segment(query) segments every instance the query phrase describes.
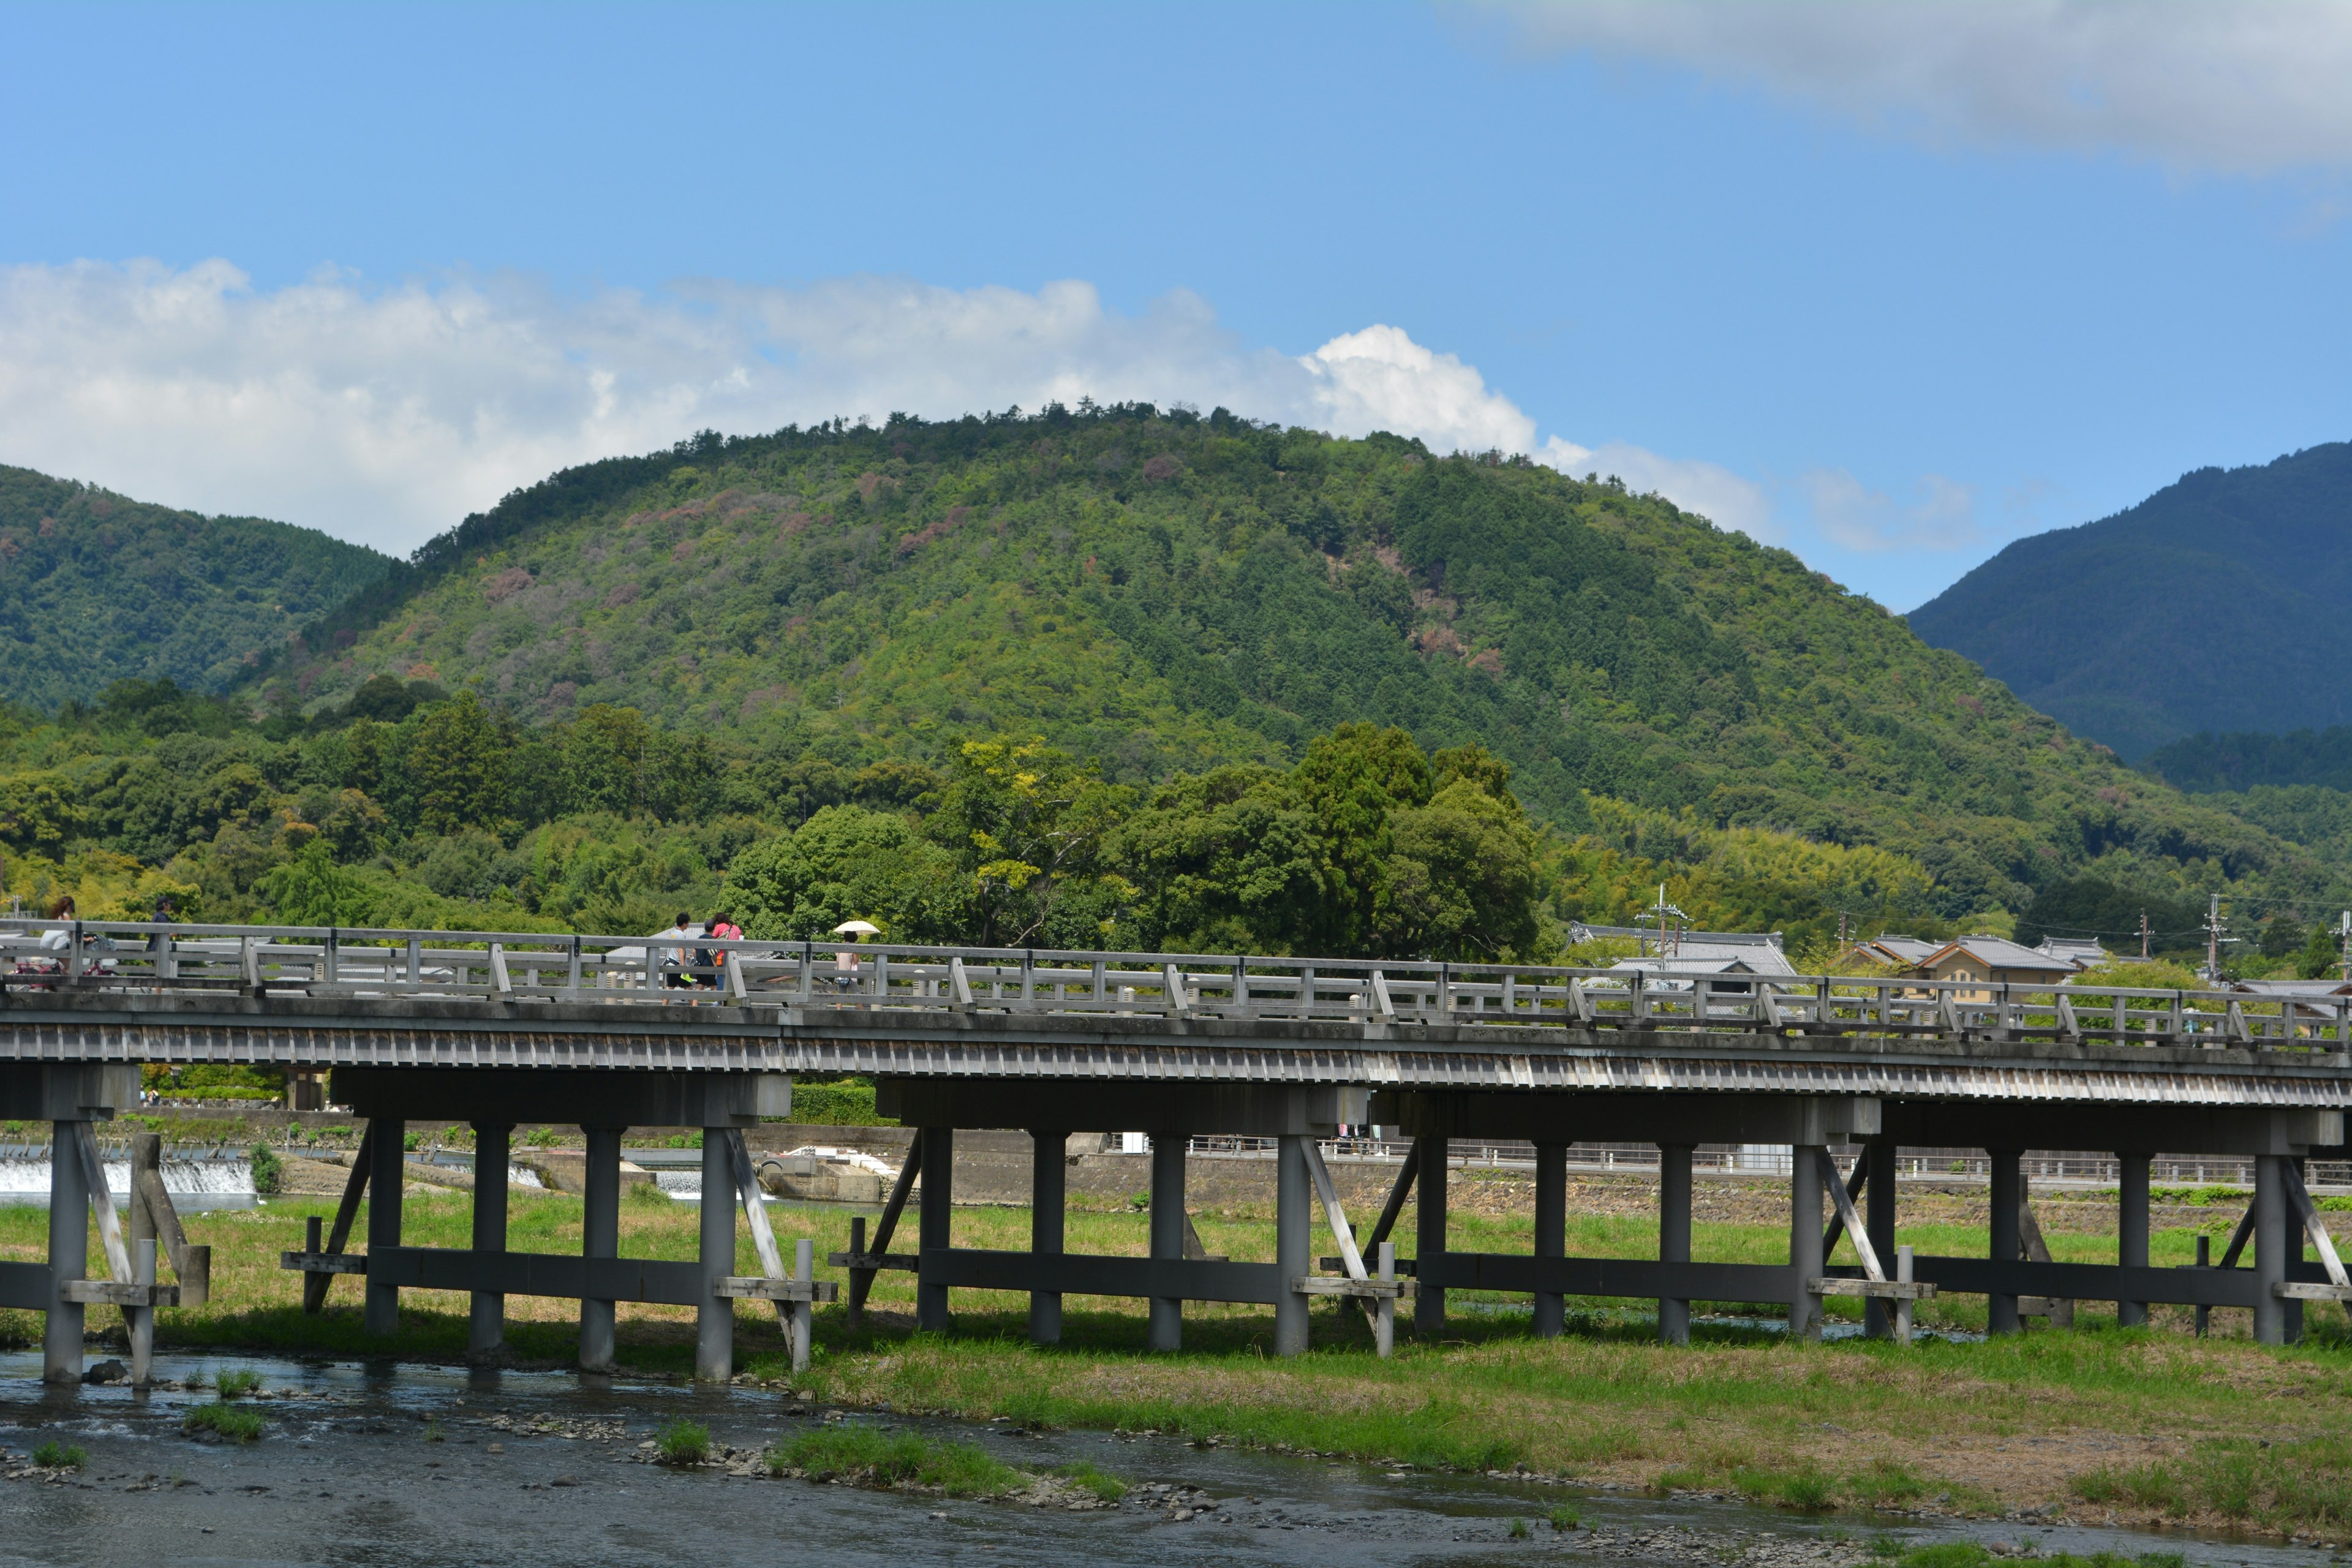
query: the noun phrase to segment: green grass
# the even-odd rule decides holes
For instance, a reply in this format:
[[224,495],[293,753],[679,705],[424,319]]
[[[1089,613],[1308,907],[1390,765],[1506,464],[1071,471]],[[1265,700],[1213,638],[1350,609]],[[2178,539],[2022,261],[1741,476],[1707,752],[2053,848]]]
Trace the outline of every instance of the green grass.
[[[1989,1568],[1997,1560],[1992,1552],[1977,1542],[1959,1541],[1941,1542],[1904,1552],[1896,1559],[1896,1568]],[[2184,1568],[2185,1557],[2178,1552],[2151,1552],[2130,1557],[2107,1551],[2085,1556],[2064,1552],[2026,1559],[2042,1568]]]
[[1564,1532],[1575,1530],[1582,1524],[1580,1511],[1574,1504],[1559,1504],[1549,1510],[1549,1521],[1555,1531]]
[[864,1485],[885,1488],[905,1484],[937,1489],[952,1497],[994,1497],[1020,1489],[1024,1477],[970,1443],[933,1442],[912,1431],[887,1432],[863,1425],[839,1424],[786,1439],[768,1451],[767,1461],[772,1473],[799,1470],[816,1479],[844,1478]]
[[662,1463],[677,1466],[689,1466],[703,1463],[710,1453],[710,1439],[708,1427],[698,1423],[680,1417],[667,1424],[656,1434],[657,1453]]
[[1530,1533],[1526,1519],[1514,1517],[1511,1521],[1508,1532],[1510,1537],[1515,1540],[1524,1540],[1528,1538]]
[[32,1463],[44,1468],[79,1470],[85,1467],[88,1457],[86,1451],[79,1446],[68,1444],[56,1439],[48,1439],[34,1448],[31,1455]]
[[261,1436],[266,1423],[258,1412],[247,1407],[215,1402],[191,1408],[183,1417],[183,1428],[191,1434],[206,1431],[239,1443],[248,1443]]
[[1072,1481],[1104,1502],[1114,1503],[1121,1500],[1128,1490],[1128,1484],[1119,1479],[1103,1471],[1089,1461],[1077,1461],[1056,1468],[1053,1473]]
[[240,1398],[259,1387],[263,1380],[258,1373],[244,1369],[234,1369],[218,1372],[214,1377],[213,1385],[220,1399],[226,1401]]

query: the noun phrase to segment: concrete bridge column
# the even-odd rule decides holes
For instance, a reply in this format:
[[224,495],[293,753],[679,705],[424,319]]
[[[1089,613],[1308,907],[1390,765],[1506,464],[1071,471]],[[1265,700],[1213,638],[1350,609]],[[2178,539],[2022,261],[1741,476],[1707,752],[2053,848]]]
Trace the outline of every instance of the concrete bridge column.
[[[507,1249],[508,1200],[507,1171],[513,1124],[509,1122],[475,1121],[476,1152],[471,1245],[476,1253],[503,1252]],[[499,1350],[503,1342],[505,1300],[502,1294],[478,1290],[471,1295],[468,1357],[488,1357]]]
[[[1152,1132],[1150,1221],[1150,1256],[1155,1260],[1181,1261],[1184,1256],[1185,1219],[1185,1162],[1189,1135],[1183,1131],[1160,1130]],[[1150,1299],[1147,1345],[1152,1351],[1172,1352],[1181,1349],[1182,1305],[1181,1298],[1155,1297]]]
[[[2150,1154],[2136,1152],[2119,1152],[2118,1265],[2125,1267],[2147,1267],[2149,1259],[2150,1219],[2149,1215]],[[2121,1326],[2145,1326],[2148,1318],[2147,1302],[2132,1300],[2116,1301],[2117,1322]]]
[[[368,1218],[367,1236],[370,1252],[401,1247],[406,1133],[404,1120],[379,1117],[371,1119],[371,1162],[367,1198]],[[397,1286],[378,1284],[371,1278],[366,1286],[362,1330],[372,1336],[389,1336],[398,1331],[399,1289]]]
[[65,1282],[87,1277],[90,1192],[77,1142],[88,1123],[60,1121],[53,1122],[50,1204],[48,1220],[48,1256],[55,1293],[47,1309],[44,1331],[44,1381],[52,1384],[78,1384],[83,1374],[84,1304],[62,1300]]
[[2273,1287],[2286,1279],[2288,1222],[2282,1156],[2266,1154],[2257,1156],[2254,1203],[2254,1231],[2256,1301],[2252,1309],[2254,1340],[2260,1343],[2275,1345],[2285,1342],[2284,1303],[2274,1294]]
[[[1868,1162],[1864,1198],[1864,1226],[1883,1268],[1892,1272],[1895,1258],[1897,1218],[1897,1184],[1898,1145],[1889,1138],[1864,1142],[1861,1157]],[[1892,1338],[1893,1317],[1888,1301],[1874,1297],[1864,1300],[1864,1331],[1869,1338]]]
[[[1066,1131],[1033,1130],[1032,1255],[1037,1257],[1060,1256],[1066,1249]],[[1030,1293],[1029,1335],[1034,1344],[1058,1344],[1062,1331],[1062,1293],[1040,1290]]]
[[[919,1220],[919,1252],[928,1253],[950,1247],[954,1131],[951,1127],[926,1126],[921,1129],[923,1152]],[[919,1331],[945,1331],[950,1325],[949,1286],[931,1283],[919,1271],[917,1324]]]
[[[1308,1134],[1283,1133],[1277,1138],[1277,1167],[1276,1267],[1285,1282],[1312,1273],[1313,1199],[1307,1148]],[[1286,1289],[1278,1294],[1276,1310],[1275,1349],[1278,1357],[1304,1354],[1309,1345],[1309,1298]]]
[[[1447,1249],[1447,1138],[1425,1135],[1415,1140],[1420,1156],[1416,1199],[1416,1258],[1426,1271]],[[1443,1331],[1445,1316],[1444,1289],[1431,1285],[1427,1272],[1422,1273],[1413,1317],[1416,1332],[1434,1334]]]
[[[583,1127],[585,1142],[583,1257],[589,1258],[618,1258],[619,1169],[622,1127]],[[580,1309],[580,1365],[583,1371],[609,1373],[615,1367],[615,1303],[610,1299],[583,1298]]]
[[732,1376],[734,1300],[715,1295],[718,1280],[735,1273],[735,1211],[737,1195],[724,1126],[707,1126],[703,1131],[698,1263],[703,1280],[698,1310],[695,1377],[701,1381],[724,1382]]
[[1818,1342],[1821,1337],[1821,1302],[1808,1292],[1808,1281],[1822,1275],[1824,1265],[1822,1244],[1823,1222],[1820,1160],[1824,1145],[1792,1144],[1790,1261],[1795,1278],[1791,1289],[1789,1322],[1790,1338]]
[[[1537,1143],[1534,1254],[1538,1259],[1557,1259],[1565,1256],[1567,1145],[1556,1142]],[[1539,1290],[1534,1294],[1533,1313],[1535,1334],[1547,1339],[1559,1335],[1564,1325],[1564,1298],[1560,1292]]]
[[[2307,1239],[2298,1213],[2292,1205],[2287,1205],[2281,1220],[2286,1234],[2284,1262],[2289,1268],[2306,1259]],[[2298,1300],[2282,1300],[2284,1342],[2299,1343],[2304,1332],[2305,1303]],[[2307,1192],[2307,1158],[2294,1155],[2290,1162]]]
[[[1660,1186],[1659,1258],[1664,1262],[1688,1262],[1691,1251],[1693,1145],[1685,1143],[1660,1144]],[[1664,1344],[1687,1345],[1689,1338],[1689,1300],[1670,1297],[1658,1301],[1660,1339]]]
[[[1988,1149],[1990,1166],[1990,1257],[1998,1270],[2012,1268],[2021,1258],[2021,1210],[2023,1200],[2021,1151],[2013,1149]],[[2014,1291],[1994,1292],[1988,1297],[1988,1333],[2016,1333],[2021,1328],[2018,1296]]]

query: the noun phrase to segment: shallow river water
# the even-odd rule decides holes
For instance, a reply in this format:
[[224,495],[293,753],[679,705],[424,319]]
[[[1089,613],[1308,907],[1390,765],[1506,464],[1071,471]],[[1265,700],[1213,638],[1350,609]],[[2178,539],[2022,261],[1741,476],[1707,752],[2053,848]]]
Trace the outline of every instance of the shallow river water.
[[[918,1563],[1127,1564],[1493,1564],[1565,1561],[1809,1568],[1860,1556],[1841,1540],[1885,1533],[1916,1543],[1964,1534],[2048,1551],[2181,1551],[2190,1563],[2308,1568],[2319,1555],[2274,1546],[2039,1524],[1952,1525],[1836,1517],[1823,1522],[1728,1503],[1651,1499],[1500,1478],[1435,1475],[1088,1432],[1047,1434],[851,1412],[835,1418],[902,1426],[974,1441],[1024,1470],[1087,1459],[1138,1487],[1120,1508],[1085,1513],[701,1471],[674,1472],[643,1462],[639,1443],[678,1415],[705,1423],[718,1442],[749,1450],[827,1418],[782,1393],[581,1376],[211,1357],[158,1357],[158,1376],[172,1381],[236,1366],[263,1374],[268,1434],[246,1447],[195,1441],[181,1433],[182,1414],[210,1394],[102,1385],[54,1393],[39,1385],[37,1353],[0,1354],[0,1442],[14,1470],[35,1445],[54,1436],[86,1449],[88,1468],[68,1480],[0,1479],[0,1563],[556,1564]],[[1555,1533],[1545,1516],[1564,1500],[1582,1511],[1584,1530]],[[542,1423],[582,1435],[531,1434]]]

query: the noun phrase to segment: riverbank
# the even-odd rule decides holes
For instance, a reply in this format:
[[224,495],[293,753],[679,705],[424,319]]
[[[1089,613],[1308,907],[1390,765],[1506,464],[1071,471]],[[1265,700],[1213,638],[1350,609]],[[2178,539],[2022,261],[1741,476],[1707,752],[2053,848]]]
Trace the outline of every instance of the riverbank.
[[[1066,1345],[1043,1353],[1024,1344],[1024,1297],[959,1290],[953,1332],[911,1336],[912,1278],[881,1275],[867,1328],[851,1334],[838,1307],[818,1313],[816,1361],[793,1378],[772,1314],[740,1310],[737,1364],[745,1375],[844,1404],[1046,1426],[1180,1433],[1196,1441],[1483,1471],[1515,1468],[1601,1486],[1744,1496],[1793,1509],[1863,1507],[2104,1522],[2231,1525],[2334,1542],[2352,1535],[2352,1358],[2340,1312],[2315,1308],[2309,1344],[2280,1351],[2252,1345],[2237,1313],[2216,1312],[2215,1337],[2115,1330],[2098,1303],[2084,1303],[2077,1328],[1984,1342],[1789,1344],[1755,1326],[1702,1321],[1688,1350],[1657,1347],[1638,1303],[1578,1302],[1566,1339],[1530,1340],[1522,1302],[1458,1291],[1446,1333],[1378,1361],[1360,1317],[1318,1307],[1308,1357],[1272,1360],[1270,1316],[1256,1308],[1188,1307],[1181,1355],[1143,1352],[1143,1303],[1074,1297],[1066,1305]],[[189,1218],[192,1239],[214,1247],[214,1301],[159,1315],[161,1343],[304,1355],[463,1361],[467,1301],[452,1292],[406,1292],[401,1333],[387,1346],[360,1334],[354,1282],[339,1280],[326,1314],[301,1314],[299,1279],[276,1266],[326,1203],[290,1201]],[[624,1306],[620,1355],[640,1373],[683,1378],[691,1363],[689,1309]],[[695,1253],[695,1212],[642,1189],[623,1205],[623,1253],[683,1260]],[[567,1300],[509,1299],[512,1362],[559,1368],[572,1358],[576,1307]],[[511,1194],[510,1246],[520,1251],[577,1251],[579,1201],[519,1191]],[[471,1203],[464,1194],[415,1193],[406,1201],[408,1240],[421,1246],[466,1246]],[[1642,1257],[1655,1231],[1639,1216],[1582,1214],[1570,1224],[1572,1253]],[[1070,1249],[1139,1256],[1146,1249],[1143,1215],[1106,1210],[1070,1215]],[[1708,1223],[1696,1228],[1701,1257],[1762,1261],[1787,1246],[1782,1226]],[[1242,1258],[1272,1258],[1271,1220],[1204,1212],[1196,1221],[1207,1247]],[[846,1211],[779,1205],[770,1211],[784,1244],[807,1235],[822,1255],[846,1245]],[[957,1246],[1025,1246],[1025,1209],[959,1208]],[[1456,1246],[1528,1251],[1531,1225],[1513,1215],[1456,1215]],[[0,1258],[40,1258],[46,1215],[0,1210]],[[1982,1250],[1984,1231],[1960,1224],[1908,1224],[1903,1239],[1935,1251]],[[2053,1229],[2048,1242],[2058,1258],[2111,1256],[2112,1238]],[[1961,1331],[1981,1324],[1981,1301],[1937,1302],[1929,1321]],[[2155,1237],[2158,1262],[2187,1261],[2194,1232],[2175,1227]],[[8,1313],[0,1331],[36,1338],[37,1318]],[[114,1331],[113,1313],[92,1310],[93,1330]],[[755,1269],[747,1240],[737,1267]]]

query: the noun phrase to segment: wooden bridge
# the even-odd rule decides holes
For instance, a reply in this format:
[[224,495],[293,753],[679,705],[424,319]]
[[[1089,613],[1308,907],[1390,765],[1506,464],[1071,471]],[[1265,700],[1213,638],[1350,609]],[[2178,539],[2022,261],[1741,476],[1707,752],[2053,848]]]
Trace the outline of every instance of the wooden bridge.
[[[1278,1352],[1304,1350],[1315,1295],[1360,1299],[1382,1343],[1401,1299],[1424,1331],[1442,1325],[1449,1288],[1528,1292],[1538,1332],[1558,1332],[1568,1295],[1654,1299],[1666,1339],[1685,1340],[1692,1300],[1779,1304],[1795,1333],[1818,1333],[1824,1295],[1861,1295],[1871,1332],[1906,1333],[1910,1302],[1940,1290],[1987,1294],[1993,1331],[2012,1331],[2032,1300],[2112,1300],[2126,1323],[2155,1301],[2250,1308],[2258,1339],[2294,1338],[2306,1300],[2352,1300],[2352,1288],[2301,1177],[2307,1157],[2339,1158],[2352,1079],[2352,999],[1832,976],[1769,977],[1295,957],[1029,951],[516,933],[0,921],[0,1114],[58,1122],[50,1261],[0,1271],[0,1303],[47,1310],[49,1376],[79,1375],[84,1304],[139,1290],[132,1262],[110,1281],[82,1280],[91,1204],[106,1229],[111,1205],[68,1168],[89,1123],[134,1100],[138,1064],[238,1063],[333,1073],[333,1097],[367,1119],[368,1133],[332,1229],[289,1258],[315,1310],[334,1273],[363,1276],[370,1329],[392,1331],[403,1285],[472,1291],[476,1352],[498,1348],[506,1293],[580,1299],[583,1367],[611,1365],[614,1302],[663,1301],[698,1308],[698,1372],[729,1374],[735,1299],[773,1300],[804,1356],[811,1308],[840,1289],[779,1251],[760,1203],[741,1130],[788,1110],[793,1076],[872,1075],[882,1109],[920,1132],[874,1232],[835,1257],[855,1314],[881,1268],[915,1272],[920,1325],[944,1328],[957,1286],[1028,1291],[1034,1337],[1055,1341],[1065,1293],[1148,1298],[1152,1346],[1176,1348],[1185,1300],[1270,1306]],[[508,1252],[502,1184],[478,1184],[470,1249],[404,1247],[399,1203],[404,1123],[425,1118],[471,1121],[481,1170],[498,1169],[518,1121],[576,1123],[587,1133],[585,1244],[577,1258]],[[1793,1215],[1788,1263],[1737,1266],[1690,1258],[1690,1151],[1717,1142],[1791,1145]],[[1265,1264],[1185,1257],[1185,1142],[1218,1132],[1276,1140],[1276,1257]],[[704,1128],[701,1256],[690,1265],[617,1258],[620,1136],[634,1124]],[[1658,1257],[1633,1260],[1565,1257],[1566,1149],[1589,1140],[1655,1142],[1662,1165]],[[1143,1129],[1153,1136],[1150,1256],[1106,1258],[1065,1251],[1062,1177],[1072,1132]],[[2114,1150],[2122,1170],[2116,1262],[2072,1266],[2027,1258],[2021,1154],[2044,1147]],[[2147,1162],[2156,1152],[2252,1157],[2258,1180],[2245,1222],[2216,1268],[2148,1267]],[[1990,1256],[1906,1258],[1895,1244],[1895,1163],[1903,1146],[1985,1148],[1991,1159]],[[1454,1252],[1446,1244],[1447,1141],[1524,1138],[1537,1146],[1537,1234],[1531,1256]],[[1034,1138],[1033,1241],[1027,1252],[973,1251],[949,1244],[957,1129],[1021,1128]],[[1413,1147],[1382,1213],[1360,1234],[1344,1214],[1314,1140],[1369,1121],[1404,1129]],[[1398,1262],[1389,1238],[1408,1201],[1416,1205],[1416,1256]],[[739,1204],[763,1272],[733,1276]],[[915,1248],[890,1249],[919,1182]],[[362,1196],[372,1184],[365,1253],[347,1250]],[[1310,1240],[1320,1217],[1339,1247],[1318,1268]],[[1860,1266],[1824,1266],[1842,1234]]]

